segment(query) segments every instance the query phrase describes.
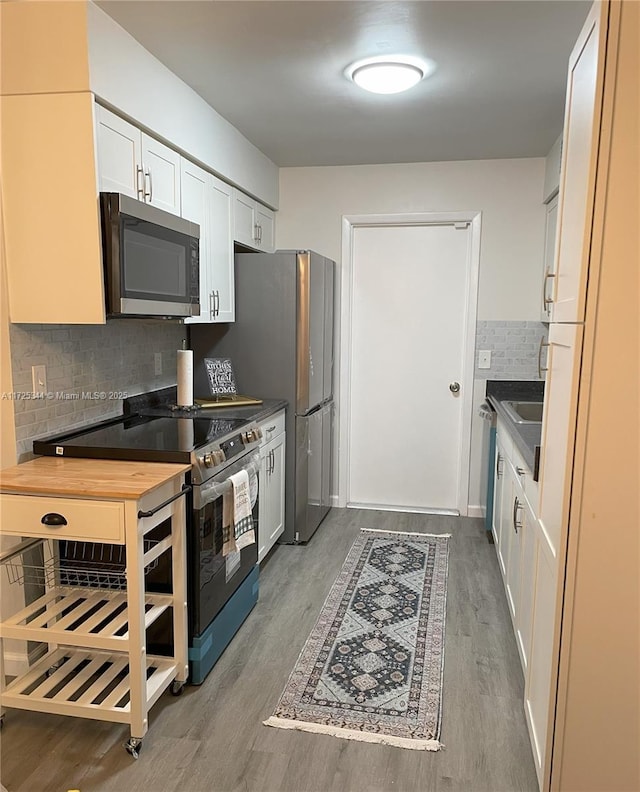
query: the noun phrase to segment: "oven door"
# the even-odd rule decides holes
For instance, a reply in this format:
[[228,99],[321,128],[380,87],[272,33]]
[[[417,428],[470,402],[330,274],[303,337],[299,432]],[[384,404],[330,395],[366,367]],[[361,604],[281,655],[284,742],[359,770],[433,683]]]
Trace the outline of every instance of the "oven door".
[[[258,534],[258,506],[259,500],[257,475],[260,464],[259,452],[254,452],[243,456],[219,474],[203,484],[194,486],[193,520],[189,536],[188,556],[190,585],[190,597],[189,608],[191,633],[192,637],[201,635],[244,580],[257,562]],[[240,550],[225,554],[223,535],[223,501],[226,493],[228,498],[231,486],[229,476],[241,470],[247,470],[250,482],[254,541]]]

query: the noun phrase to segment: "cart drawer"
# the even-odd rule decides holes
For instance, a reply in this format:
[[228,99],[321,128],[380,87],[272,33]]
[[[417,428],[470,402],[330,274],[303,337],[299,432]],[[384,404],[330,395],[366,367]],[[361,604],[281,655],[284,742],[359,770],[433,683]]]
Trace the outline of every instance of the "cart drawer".
[[[38,496],[1,494],[0,499],[3,533],[23,536],[32,536],[83,541],[118,543],[124,543],[124,504],[119,502],[79,500]],[[48,525],[42,522],[45,515],[60,515],[49,517],[49,522],[58,524]]]

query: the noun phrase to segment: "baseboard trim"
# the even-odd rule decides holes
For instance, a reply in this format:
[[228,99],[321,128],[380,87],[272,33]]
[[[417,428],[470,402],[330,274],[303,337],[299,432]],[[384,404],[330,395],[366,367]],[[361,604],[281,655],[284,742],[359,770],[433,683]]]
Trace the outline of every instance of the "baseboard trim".
[[485,519],[486,510],[484,506],[478,505],[469,505],[467,511],[467,516],[476,518],[480,518]]

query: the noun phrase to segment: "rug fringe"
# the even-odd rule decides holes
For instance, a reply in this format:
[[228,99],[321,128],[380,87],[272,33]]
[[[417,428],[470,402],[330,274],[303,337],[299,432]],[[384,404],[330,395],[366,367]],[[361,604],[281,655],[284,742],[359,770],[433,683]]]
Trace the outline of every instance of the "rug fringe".
[[348,729],[321,724],[298,721],[272,716],[263,722],[263,725],[284,729],[296,730],[338,737],[350,740],[388,745],[413,750],[438,751],[445,747],[441,742],[435,739],[426,740],[412,739]]
[[383,529],[367,528],[361,528],[361,532],[385,533],[386,534],[405,536],[419,536],[427,538],[451,538],[452,534],[451,533],[435,534],[429,534],[420,532],[398,531],[391,531]]

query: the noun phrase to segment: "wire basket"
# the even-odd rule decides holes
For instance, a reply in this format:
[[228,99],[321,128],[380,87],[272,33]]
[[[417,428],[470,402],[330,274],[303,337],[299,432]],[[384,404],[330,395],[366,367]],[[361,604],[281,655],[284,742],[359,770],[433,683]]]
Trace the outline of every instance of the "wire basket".
[[[123,590],[127,589],[125,547],[120,545],[67,541],[61,543],[61,551],[57,557],[50,556],[36,563],[26,563],[22,556],[16,556],[4,563],[8,579],[11,584],[28,585],[50,588],[60,585]],[[146,553],[159,542],[152,540],[144,539],[144,552]],[[157,557],[144,568],[145,576],[158,565]]]

